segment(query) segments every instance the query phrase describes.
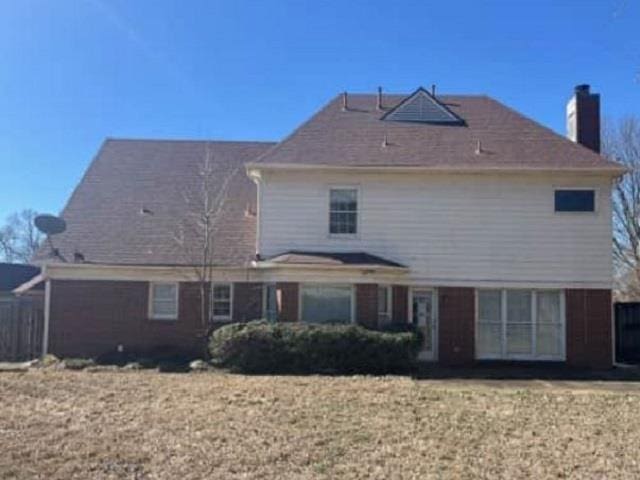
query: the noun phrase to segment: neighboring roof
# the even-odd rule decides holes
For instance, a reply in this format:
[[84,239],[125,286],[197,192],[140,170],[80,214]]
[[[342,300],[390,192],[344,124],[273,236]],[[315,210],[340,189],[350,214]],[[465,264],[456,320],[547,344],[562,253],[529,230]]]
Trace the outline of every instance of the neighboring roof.
[[4,263],[0,263],[0,292],[10,292],[22,284],[28,281],[40,273],[40,268],[32,265]]
[[365,252],[323,252],[301,251],[289,251],[264,260],[273,264],[284,265],[303,265],[326,266],[366,266],[407,268],[403,265]]
[[[436,95],[436,99],[465,123],[454,125],[400,121],[384,121],[385,114],[407,99],[407,95],[383,95],[383,112],[376,109],[376,94],[348,94],[348,110],[343,110],[340,96],[336,97],[288,137],[261,157],[259,164],[251,165],[258,168],[275,164],[289,165],[355,166],[362,167],[423,167],[437,169],[468,169],[601,170],[623,173],[624,169],[619,164],[607,160],[588,149],[561,136],[487,96]],[[476,154],[479,141],[482,153]]]
[[[199,184],[198,170],[203,164],[208,148],[215,175],[213,189],[220,188],[224,179],[232,175],[227,201],[221,215],[214,241],[214,264],[222,266],[241,266],[255,256],[256,190],[254,183],[246,177],[243,165],[257,157],[274,144],[266,142],[222,142],[107,139],[104,143],[72,195],[61,215],[67,223],[67,231],[52,237],[54,245],[67,261],[73,261],[75,252],[81,253],[85,262],[93,263],[147,265],[186,265],[194,263],[193,256],[180,247],[175,238],[180,231],[179,224],[190,212],[184,193],[196,190]],[[199,236],[186,231],[186,242],[198,252]],[[37,258],[41,260],[50,258],[45,244]]]

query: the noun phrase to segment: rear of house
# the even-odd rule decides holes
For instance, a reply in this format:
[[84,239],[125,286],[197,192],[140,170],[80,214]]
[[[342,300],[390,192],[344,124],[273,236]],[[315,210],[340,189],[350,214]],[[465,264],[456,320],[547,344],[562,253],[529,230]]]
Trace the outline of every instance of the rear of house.
[[[483,360],[550,361],[603,369],[612,365],[611,286],[611,185],[624,169],[599,155],[599,97],[580,85],[568,105],[567,118],[570,142],[486,96],[442,96],[420,89],[409,95],[339,95],[281,143],[107,140],[63,212],[69,230],[55,239],[59,255],[54,259],[43,254],[47,326],[45,350],[64,356],[94,356],[117,349],[141,351],[170,346],[198,353],[210,328],[229,322],[265,318],[282,321],[358,323],[370,328],[385,328],[390,324],[411,324],[425,334],[420,358],[445,364],[467,364]],[[197,247],[201,239],[179,232],[180,219],[190,214],[184,191],[195,188],[198,167],[206,156],[212,158],[217,180],[210,188],[230,188],[215,234],[212,274],[204,304],[200,300],[200,285],[184,243]]]

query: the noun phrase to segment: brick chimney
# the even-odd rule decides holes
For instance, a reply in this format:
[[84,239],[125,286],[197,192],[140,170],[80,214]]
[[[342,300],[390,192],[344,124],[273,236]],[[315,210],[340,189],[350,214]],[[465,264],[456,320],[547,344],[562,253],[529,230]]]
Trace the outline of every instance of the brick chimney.
[[574,95],[569,101],[566,108],[567,132],[567,137],[571,140],[581,144],[597,153],[600,153],[600,94],[590,93],[590,86],[586,84],[575,86]]

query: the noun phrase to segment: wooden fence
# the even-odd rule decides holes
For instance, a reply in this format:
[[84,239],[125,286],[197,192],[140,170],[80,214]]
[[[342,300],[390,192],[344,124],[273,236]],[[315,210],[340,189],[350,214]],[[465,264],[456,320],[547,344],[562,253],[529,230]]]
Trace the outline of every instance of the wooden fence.
[[35,358],[41,355],[43,334],[44,314],[43,303],[41,297],[6,297],[0,299],[0,361],[23,361]]

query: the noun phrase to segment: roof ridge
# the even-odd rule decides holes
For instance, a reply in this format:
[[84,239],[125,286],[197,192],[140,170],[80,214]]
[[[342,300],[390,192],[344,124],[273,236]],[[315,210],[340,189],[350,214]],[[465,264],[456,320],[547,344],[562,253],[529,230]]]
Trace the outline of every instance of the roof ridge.
[[124,142],[152,142],[195,143],[214,143],[225,144],[223,143],[232,144],[277,144],[278,140],[228,140],[206,139],[182,139],[160,138],[124,137],[109,137],[105,137],[105,142],[113,141]]

